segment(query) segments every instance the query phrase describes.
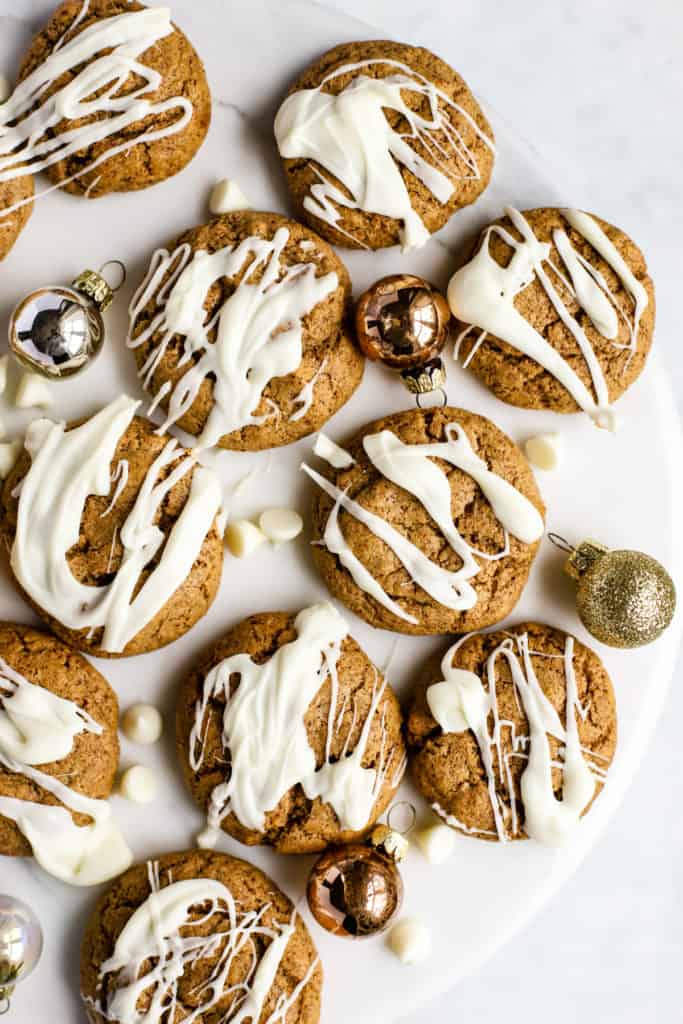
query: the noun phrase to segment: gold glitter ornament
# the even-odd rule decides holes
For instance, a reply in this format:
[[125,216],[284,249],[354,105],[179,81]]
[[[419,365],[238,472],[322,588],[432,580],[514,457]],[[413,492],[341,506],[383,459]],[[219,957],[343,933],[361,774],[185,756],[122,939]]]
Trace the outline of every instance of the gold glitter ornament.
[[630,550],[611,550],[599,542],[587,539],[574,548],[554,533],[548,536],[554,544],[569,553],[564,569],[565,573],[577,582],[576,604],[578,613],[584,625],[596,639],[612,647],[625,648],[636,648],[650,643],[659,637],[670,624],[676,608],[676,590],[670,575],[660,563],[646,553]]

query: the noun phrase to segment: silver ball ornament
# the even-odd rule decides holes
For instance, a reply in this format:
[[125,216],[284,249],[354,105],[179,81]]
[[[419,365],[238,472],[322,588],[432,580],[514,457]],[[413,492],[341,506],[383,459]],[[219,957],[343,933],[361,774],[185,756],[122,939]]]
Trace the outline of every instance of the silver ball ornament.
[[16,984],[28,976],[38,963],[43,949],[43,935],[41,926],[35,914],[27,904],[12,896],[0,894],[0,1014],[4,1014],[9,1008],[9,1001]]

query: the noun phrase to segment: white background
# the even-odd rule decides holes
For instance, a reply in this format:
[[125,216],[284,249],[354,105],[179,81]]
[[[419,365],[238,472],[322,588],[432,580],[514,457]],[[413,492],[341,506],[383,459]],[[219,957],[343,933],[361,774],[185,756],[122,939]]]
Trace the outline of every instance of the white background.
[[[538,148],[571,197],[627,230],[645,250],[657,290],[657,342],[673,377],[679,411],[683,411],[683,326],[680,313],[683,288],[681,185],[683,178],[683,4],[678,0],[464,0],[427,4],[416,0],[337,0],[334,6],[367,21],[400,40],[430,47],[456,67],[468,83]],[[667,709],[632,789],[598,845],[571,881],[537,918],[492,960],[450,994],[401,1024],[510,1021],[607,1024],[667,1024],[683,1020],[683,996],[680,979],[683,962],[683,777],[680,723],[683,707],[678,667]]]

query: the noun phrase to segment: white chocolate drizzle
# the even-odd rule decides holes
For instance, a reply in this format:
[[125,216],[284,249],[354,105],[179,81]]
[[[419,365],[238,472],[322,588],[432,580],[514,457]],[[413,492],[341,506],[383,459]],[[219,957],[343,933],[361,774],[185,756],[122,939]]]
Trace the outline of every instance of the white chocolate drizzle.
[[[161,1024],[181,1018],[187,1024],[206,1019],[208,1013],[224,1024],[283,1024],[318,967],[317,957],[290,993],[280,992],[267,1018],[262,1016],[290,941],[296,930],[296,910],[289,921],[265,922],[272,904],[266,903],[257,910],[244,912],[228,887],[215,879],[203,877],[173,882],[169,872],[168,884],[161,886],[158,862],[147,862],[151,894],[131,915],[117,938],[112,955],[100,965],[96,998],[84,997],[85,1004],[113,1024]],[[192,1006],[182,1005],[179,990],[185,972],[195,972],[200,980],[192,992]],[[233,979],[239,962],[246,965],[246,974],[238,983]],[[232,993],[233,999],[227,1013],[217,1008]],[[207,921],[213,924],[205,935]]]
[[[266,813],[275,809],[282,797],[298,783],[311,801],[318,797],[332,806],[343,829],[359,831],[367,826],[393,758],[393,752],[386,755],[382,746],[377,767],[363,767],[373,722],[379,711],[383,740],[385,736],[383,713],[380,708],[386,684],[377,679],[369,709],[353,749],[348,749],[357,721],[355,705],[340,758],[332,760],[332,742],[348,709],[346,700],[339,705],[337,666],[347,629],[345,621],[330,602],[305,609],[295,617],[296,640],[280,647],[264,664],[256,664],[246,653],[224,659],[206,675],[188,746],[191,769],[198,771],[203,763],[209,704],[218,697],[226,700],[222,726],[222,744],[230,759],[229,777],[212,791],[208,813],[209,830],[216,830],[231,811],[246,828],[263,831]],[[325,761],[319,768],[308,738],[304,715],[320,689],[329,679],[331,696],[327,728]],[[238,674],[241,680],[231,696],[231,677]]]
[[[493,144],[469,113],[429,80],[407,65],[397,60],[378,58],[343,65],[326,76],[317,88],[300,90],[287,97],[277,113],[274,128],[279,151],[284,158],[313,160],[339,181],[350,194],[345,193],[315,167],[317,180],[304,200],[305,209],[361,246],[363,242],[339,226],[343,208],[378,214],[402,221],[401,240],[404,250],[423,246],[431,235],[413,205],[400,169],[408,169],[442,205],[449,201],[459,182],[481,178],[475,155],[462,136],[466,126],[493,151]],[[323,91],[326,84],[348,73],[355,76],[337,96]],[[402,133],[392,127],[384,111],[395,110],[408,122],[408,130]],[[379,64],[396,70],[389,76],[377,78],[355,73]],[[406,92],[427,102],[429,113],[420,114],[403,99]],[[427,151],[428,159],[421,156],[411,142]]]
[[[627,313],[615,297],[603,275],[573,247],[567,232],[557,227],[553,232],[553,240],[569,277],[550,260],[551,245],[538,240],[525,216],[513,207],[505,207],[505,214],[522,237],[521,242],[501,225],[491,225],[484,233],[481,245],[474,257],[452,276],[448,289],[448,300],[453,314],[468,326],[457,339],[455,353],[457,359],[462,344],[473,328],[481,331],[464,364],[470,362],[489,334],[511,345],[540,365],[564,386],[578,405],[597,425],[614,431],[616,421],[602,367],[588,336],[576,317],[572,316],[561,295],[561,291],[578,303],[598,332],[616,348],[629,350],[629,361],[637,350],[639,323],[648,304],[647,293],[603,230],[592,216],[577,210],[561,210],[565,219],[596,251],[609,265],[633,299],[633,312]],[[563,324],[575,341],[589,371],[595,397],[567,361],[529,322],[514,306],[515,298],[535,280],[539,281]],[[514,252],[507,266],[500,266],[489,252],[491,236],[500,237]],[[627,345],[617,341],[620,318],[628,325],[629,339]]]
[[338,469],[348,468],[356,463],[350,453],[337,444],[321,432],[316,439],[313,450],[314,454],[328,462],[328,464]]
[[[83,0],[79,13],[47,58],[21,82],[0,109],[0,183],[43,170],[113,136],[124,135],[124,141],[109,148],[81,170],[59,183],[64,185],[94,170],[102,163],[131,150],[136,144],[148,144],[182,131],[193,117],[193,104],[181,95],[153,102],[148,97],[162,85],[162,74],[144,65],[139,58],[174,30],[167,7],[144,8],[97,20],[67,42],[65,38],[88,13],[89,0]],[[159,128],[141,128],[137,136],[130,137],[130,127],[146,120],[164,118],[174,110],[178,115],[170,124]],[[6,217],[33,198],[29,197],[3,209],[1,216]],[[124,95],[119,92],[132,75],[138,76],[139,84]],[[56,81],[66,75],[66,83],[40,102]],[[76,126],[84,118],[88,123]]]
[[[351,549],[344,537],[339,522],[340,508],[362,523],[392,550],[415,583],[440,604],[455,611],[470,610],[477,602],[476,591],[469,581],[480,571],[477,559],[493,561],[509,555],[509,532],[524,544],[534,543],[542,535],[544,527],[542,516],[531,502],[507,481],[489,470],[484,461],[475,453],[465,432],[457,423],[450,423],[446,429],[447,441],[408,446],[389,430],[363,437],[365,453],[379,473],[418,499],[439,528],[451,548],[463,562],[456,572],[445,569],[427,557],[417,546],[380,516],[366,509],[321,475],[303,463],[302,468],[335,502],[324,529],[322,544],[341,561],[357,585],[395,615],[413,624],[418,621],[390,596]],[[442,459],[472,477],[483,492],[502,528],[504,541],[501,551],[492,555],[474,549],[461,537],[453,520],[449,478],[432,459]]]
[[[170,394],[167,417],[160,431],[179,421],[192,406],[206,377],[213,376],[213,406],[198,441],[201,448],[215,445],[223,435],[250,425],[257,425],[280,412],[272,403],[270,413],[256,415],[266,387],[273,378],[295,373],[302,361],[303,318],[338,287],[338,275],[333,272],[316,277],[316,264],[308,262],[284,267],[280,258],[289,238],[289,230],[280,226],[271,239],[251,236],[234,247],[229,245],[213,253],[194,250],[186,243],[169,252],[163,248],[154,252],[147,275],[131,301],[128,347],[135,349],[156,335],[160,336],[139,372],[146,390],[150,390],[154,374],[175,335],[183,337],[183,352],[177,365],[186,369],[173,388],[165,381],[164,397]],[[237,276],[246,267],[241,281],[207,323],[205,305],[209,290],[218,280]],[[140,334],[134,337],[138,316],[153,299],[159,311]],[[304,416],[312,399],[317,374],[297,398],[304,406],[292,418]]]
[[[596,762],[601,756],[581,746],[576,717],[584,718],[587,710],[580,705],[573,663],[575,638],[566,636],[564,654],[541,654],[530,649],[527,633],[507,636],[489,656],[486,663],[486,689],[477,674],[453,667],[454,654],[469,637],[463,637],[447,651],[440,666],[444,680],[428,688],[427,701],[434,717],[445,732],[473,731],[486,774],[489,798],[495,821],[495,833],[466,826],[436,803],[433,808],[447,823],[471,834],[494,835],[503,842],[520,833],[522,827],[528,836],[544,844],[558,846],[569,839],[595,792],[597,780],[603,781],[606,773]],[[556,710],[542,690],[532,660],[540,657],[563,661],[566,686],[566,721],[564,727]],[[499,657],[507,661],[517,702],[521,701],[528,724],[528,736],[518,733],[514,722],[501,718],[498,701],[496,670]],[[527,761],[520,783],[524,820],[521,824],[510,764],[515,757]],[[562,799],[554,796],[552,768],[562,770]],[[559,751],[560,760],[552,760],[548,736],[553,736],[563,744]],[[504,730],[511,750],[504,749]],[[499,795],[499,789],[507,795],[507,805]]]
[[[139,403],[123,395],[81,425],[67,431],[65,424],[43,419],[30,424],[25,443],[32,460],[19,495],[16,532],[11,553],[11,565],[18,582],[39,607],[71,630],[105,629],[99,647],[112,653],[119,652],[152,620],[188,576],[220,507],[221,495],[218,479],[171,438],[152,464],[118,536],[124,549],[114,580],[103,586],[82,585],[74,578],[66,554],[77,543],[85,504],[90,495],[107,496],[111,485],[111,466],[118,442],[132,420]],[[188,499],[167,537],[153,520],[169,491],[194,467]],[[158,563],[135,594],[141,572],[158,555]]]
[[[85,731],[101,736],[103,729],[86,711],[74,703],[30,682],[0,658],[0,767],[10,773],[20,775],[57,798],[63,806],[51,805],[0,795],[0,814],[14,822],[31,845],[34,856],[43,869],[63,881],[76,886],[94,885],[115,876],[131,864],[132,855],[112,818],[109,803],[87,797],[70,788],[57,778],[33,767],[63,760],[71,753],[75,738]],[[87,815],[92,823],[79,826],[73,820],[71,812]]]

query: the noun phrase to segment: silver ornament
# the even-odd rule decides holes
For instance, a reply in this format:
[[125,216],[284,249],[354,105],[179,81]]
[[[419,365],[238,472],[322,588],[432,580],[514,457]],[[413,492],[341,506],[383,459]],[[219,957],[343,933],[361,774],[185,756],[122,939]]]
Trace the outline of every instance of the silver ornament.
[[15,985],[29,975],[39,961],[43,946],[43,934],[39,921],[30,907],[15,897],[0,894],[0,1014],[6,1013],[9,1009],[10,1001]]

